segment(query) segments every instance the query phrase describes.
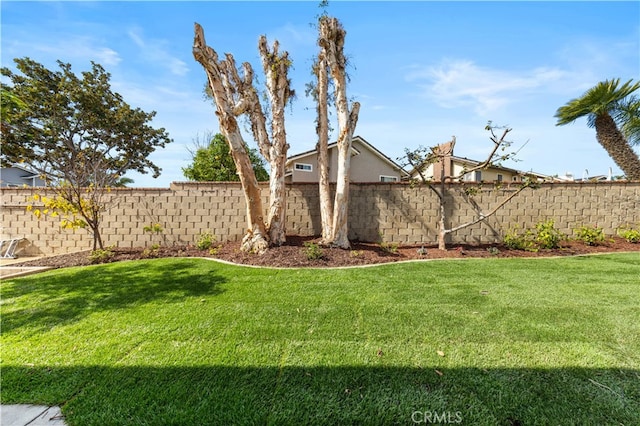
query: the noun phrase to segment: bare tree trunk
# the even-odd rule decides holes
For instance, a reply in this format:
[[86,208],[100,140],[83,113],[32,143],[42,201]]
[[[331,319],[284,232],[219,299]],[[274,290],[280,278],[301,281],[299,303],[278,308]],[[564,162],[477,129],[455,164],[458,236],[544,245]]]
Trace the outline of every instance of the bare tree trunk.
[[322,229],[322,243],[327,245],[330,241],[333,226],[332,210],[333,212],[332,200],[330,195],[328,145],[328,73],[326,60],[324,49],[321,49],[317,64],[317,104],[318,120],[316,129],[318,136],[318,141],[317,150],[318,154],[319,192],[320,210]]
[[[193,50],[194,57],[205,69],[211,91],[217,107],[216,114],[218,118],[221,130],[229,143],[230,151],[235,163],[245,196],[248,229],[243,239],[241,250],[250,252],[263,253],[268,248],[269,244],[264,220],[260,189],[247,152],[244,141],[237,123],[236,116],[246,111],[246,99],[240,97],[236,106],[236,95],[243,91],[236,86],[241,82],[237,74],[237,70],[232,55],[226,54],[226,60],[220,61],[215,50],[206,45],[203,28],[196,22]],[[245,64],[244,83],[252,83],[252,73],[249,65]]]
[[272,128],[271,141],[259,139],[259,143],[262,151],[268,151],[267,159],[270,165],[270,201],[267,222],[267,226],[272,245],[282,245],[286,240],[286,201],[285,168],[287,153],[289,146],[286,141],[285,120],[285,107],[292,94],[288,77],[288,69],[291,64],[286,51],[281,56],[278,51],[279,46],[278,41],[274,42],[272,50],[268,49],[266,36],[261,36],[259,43],[259,49],[266,78],[266,83],[271,106],[271,124]]
[[[334,202],[333,225],[333,231],[331,237],[331,244],[338,247],[346,249],[350,248],[350,244],[348,238],[348,212],[349,194],[350,166],[352,139],[353,131],[357,122],[360,103],[354,103],[350,115],[347,110],[342,110],[338,103],[338,117],[340,132],[340,136],[338,140],[338,160],[336,190]],[[348,117],[345,123],[342,123],[341,116],[343,116],[343,121],[345,115]],[[345,107],[346,105],[346,95],[345,97]]]
[[346,32],[336,18],[322,17],[320,21],[320,36],[319,43],[325,54],[326,59],[335,88],[335,101],[337,113],[339,134],[337,143],[338,153],[338,161],[336,191],[332,223],[333,227],[330,237],[330,243],[335,246],[347,249],[350,247],[348,236],[348,211],[350,168],[350,155],[353,133],[357,123],[360,104],[354,101],[350,112],[346,91],[346,59],[343,51]]
[[640,181],[640,159],[637,153],[631,147],[618,128],[616,124],[609,114],[601,114],[596,116],[595,122],[596,134],[597,140],[626,176],[627,179],[633,181]]
[[[445,181],[447,177],[445,172],[446,166],[445,162],[447,158],[447,153],[439,153],[441,165],[440,188],[440,192],[438,193],[439,201],[439,223],[438,246],[438,250],[446,250],[446,237],[447,233],[446,224],[446,201],[445,199],[446,195],[445,191],[446,189],[446,185]],[[450,152],[453,152],[453,146],[455,143],[455,138],[454,140]]]

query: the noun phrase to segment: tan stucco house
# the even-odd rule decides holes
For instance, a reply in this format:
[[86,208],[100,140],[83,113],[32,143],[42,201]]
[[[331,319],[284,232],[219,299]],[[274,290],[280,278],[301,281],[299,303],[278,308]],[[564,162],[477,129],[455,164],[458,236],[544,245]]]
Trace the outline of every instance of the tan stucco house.
[[[352,138],[350,173],[350,182],[399,182],[409,176],[405,170],[359,135]],[[317,151],[315,149],[289,157],[286,163],[286,171],[285,176],[286,182],[319,182]],[[333,143],[328,146],[329,164],[329,181],[335,183],[337,179],[337,143]]]
[[[443,166],[445,176],[459,176],[465,171],[482,164],[482,161],[478,161],[462,157],[455,156],[453,153],[453,148],[450,143],[441,144],[438,148],[443,152],[447,152],[442,161],[429,164],[423,169],[422,174],[425,179],[439,183]],[[526,172],[496,165],[489,165],[491,166],[464,174],[461,181],[468,182],[522,182],[525,177],[530,179],[534,178],[539,181],[547,181],[553,179],[549,176],[533,172]],[[415,168],[409,173],[411,179],[420,179],[420,175]]]

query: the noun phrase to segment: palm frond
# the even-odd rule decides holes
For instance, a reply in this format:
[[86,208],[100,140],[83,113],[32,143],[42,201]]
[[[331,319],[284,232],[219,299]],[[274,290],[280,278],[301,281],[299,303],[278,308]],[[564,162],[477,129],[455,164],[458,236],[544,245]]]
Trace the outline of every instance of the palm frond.
[[640,97],[632,96],[625,99],[618,104],[614,118],[624,136],[631,145],[640,145]]
[[589,126],[593,128],[594,116],[606,113],[614,113],[620,102],[639,88],[640,88],[640,82],[633,83],[633,80],[630,80],[620,86],[620,79],[613,79],[600,82],[581,96],[570,101],[566,104],[558,109],[554,117],[558,119],[556,125],[563,125],[571,123],[577,119],[582,117],[587,116]]

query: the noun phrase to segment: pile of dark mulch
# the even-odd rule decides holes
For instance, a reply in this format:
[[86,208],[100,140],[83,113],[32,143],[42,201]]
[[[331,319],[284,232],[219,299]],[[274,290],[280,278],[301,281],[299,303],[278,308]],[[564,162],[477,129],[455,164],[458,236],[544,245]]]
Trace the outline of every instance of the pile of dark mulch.
[[[640,252],[640,244],[633,244],[616,237],[598,246],[588,246],[578,241],[565,241],[560,249],[542,250],[535,252],[511,250],[500,244],[480,245],[451,245],[447,251],[439,250],[434,246],[401,245],[397,247],[389,246],[385,249],[379,244],[374,243],[354,242],[350,250],[327,247],[318,247],[322,253],[316,252],[315,258],[310,259],[308,255],[310,249],[304,243],[316,243],[317,239],[307,237],[289,236],[285,245],[271,248],[262,255],[252,254],[240,251],[240,242],[230,242],[221,244],[213,250],[200,250],[192,246],[184,246],[162,247],[156,250],[140,248],[115,248],[112,255],[104,262],[110,262],[151,258],[182,257],[197,257],[214,258],[238,264],[272,267],[340,267],[376,264],[421,259],[460,258],[483,258],[492,257],[497,258],[520,257],[563,256],[613,252],[634,251]],[[92,263],[89,250],[86,251],[37,259],[17,264],[23,266],[48,266],[57,268],[88,265]]]

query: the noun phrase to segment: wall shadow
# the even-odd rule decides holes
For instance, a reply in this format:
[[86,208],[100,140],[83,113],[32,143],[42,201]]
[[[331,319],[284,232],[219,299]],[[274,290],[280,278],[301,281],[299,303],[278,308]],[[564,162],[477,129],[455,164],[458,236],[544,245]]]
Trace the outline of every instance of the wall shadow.
[[[440,368],[380,367],[371,366],[351,367],[286,366],[282,368],[268,367],[201,366],[191,367],[44,367],[4,366],[2,370],[2,403],[42,403],[61,406],[69,424],[179,424],[183,425],[202,424],[249,425],[254,424],[301,425],[368,425],[451,423],[482,425],[520,425],[563,424],[579,425],[640,424],[640,369],[557,368],[546,369],[526,368]],[[432,421],[436,412],[440,420],[444,415],[449,421]]]
[[66,273],[58,275],[54,272],[42,280],[33,279],[16,281],[15,285],[3,286],[2,298],[6,300],[36,292],[41,301],[37,309],[28,308],[2,313],[2,332],[6,333],[19,328],[26,327],[34,333],[49,330],[52,324],[63,325],[78,321],[95,312],[114,310],[121,310],[159,300],[169,303],[180,301],[188,297],[200,297],[208,295],[217,295],[223,291],[218,287],[226,280],[212,272],[204,273],[196,267],[197,260],[186,260],[172,265],[171,269],[149,268],[148,262],[130,262],[125,269],[116,264],[77,268],[73,274]]

